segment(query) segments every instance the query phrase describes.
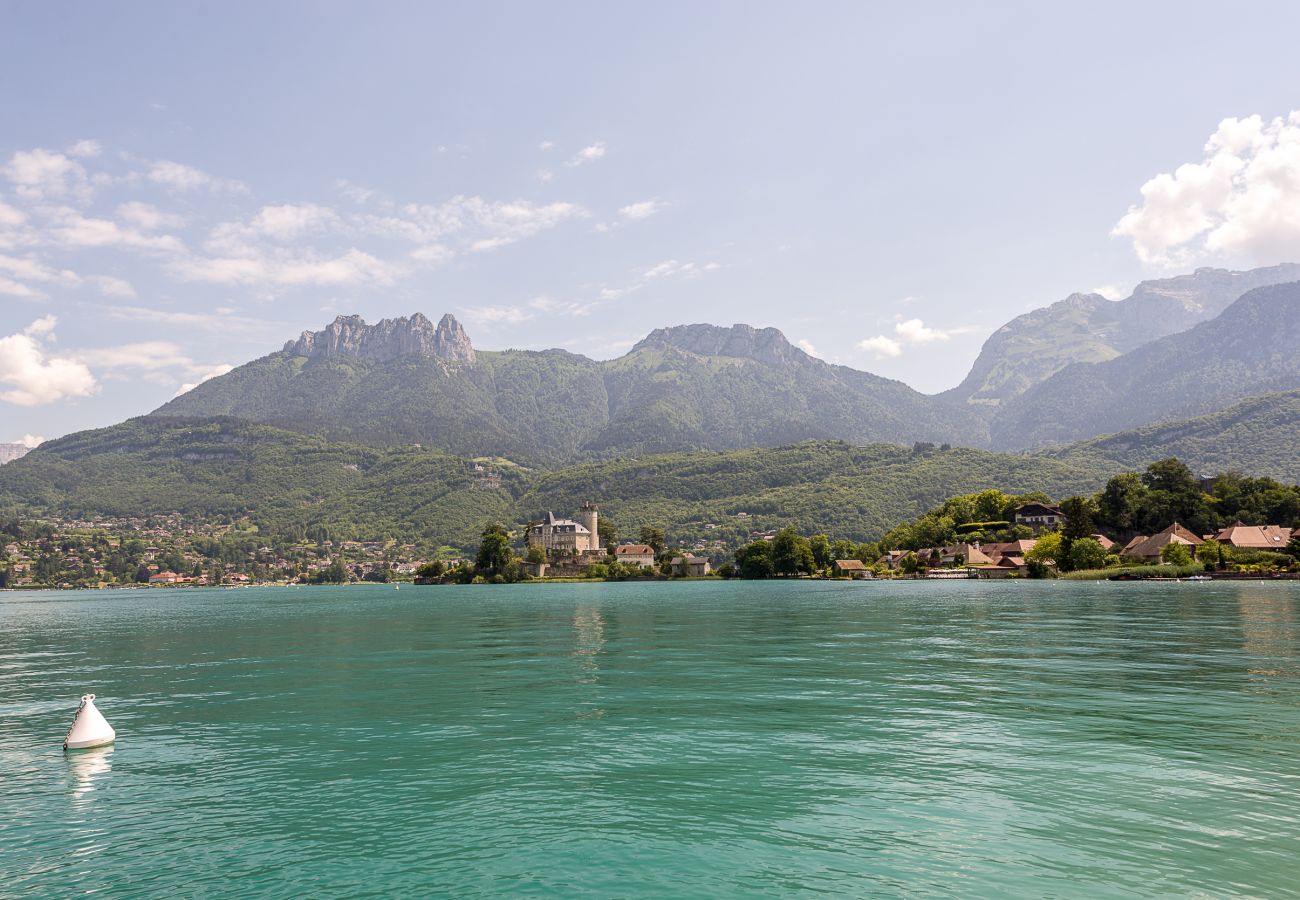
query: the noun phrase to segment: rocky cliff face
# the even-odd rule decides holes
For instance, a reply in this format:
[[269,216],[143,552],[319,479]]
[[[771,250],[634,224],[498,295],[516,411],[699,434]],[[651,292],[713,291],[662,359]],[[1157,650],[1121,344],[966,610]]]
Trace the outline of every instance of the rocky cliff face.
[[804,366],[821,364],[817,360],[790,344],[780,330],[773,328],[756,329],[749,325],[737,324],[729,328],[705,324],[695,324],[656,329],[634,347],[633,352],[640,349],[658,347],[669,347],[703,356],[716,356],[751,359],[771,365],[791,365]]
[[473,365],[476,357],[471,343],[461,324],[450,314],[444,315],[436,327],[421,312],[408,317],[382,320],[374,325],[369,325],[359,316],[338,316],[328,327],[316,332],[304,331],[297,340],[286,343],[284,351],[293,355],[315,358],[348,357],[377,361],[386,361],[409,355],[432,357],[445,361]]

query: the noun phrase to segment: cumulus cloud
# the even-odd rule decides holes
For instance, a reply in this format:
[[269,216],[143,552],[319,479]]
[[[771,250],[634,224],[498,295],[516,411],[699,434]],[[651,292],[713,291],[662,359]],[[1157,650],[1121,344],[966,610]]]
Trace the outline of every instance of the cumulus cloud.
[[143,230],[148,231],[163,229],[175,229],[183,227],[184,219],[178,215],[165,212],[150,204],[139,201],[131,201],[120,204],[117,208],[117,214],[120,219]]
[[53,316],[46,316],[34,322],[21,332],[0,338],[0,400],[19,406],[39,406],[72,397],[90,396],[97,388],[97,382],[85,364],[73,359],[51,355],[47,345],[52,342],[57,319]]
[[861,341],[859,347],[864,350],[870,351],[878,357],[899,357],[902,352],[901,343],[884,335],[879,335]]
[[4,226],[8,227],[22,225],[27,219],[27,215],[20,210],[0,200],[0,226]]
[[806,353],[812,356],[820,358],[820,354],[812,343],[806,339],[799,339],[795,344]]
[[276,253],[256,248],[245,255],[208,258],[202,257],[188,257],[172,261],[168,266],[170,272],[181,280],[216,284],[258,286],[339,286],[361,284],[385,286],[393,283],[400,271],[400,267],[355,248],[336,254],[326,254],[311,250],[295,250]]
[[15,152],[3,170],[18,195],[27,199],[35,200],[72,195],[83,197],[88,193],[88,182],[86,171],[82,165],[64,154],[39,148]]
[[203,383],[232,371],[234,367],[229,364],[219,364],[203,372],[195,381],[182,384],[173,397],[173,399],[187,393]]
[[894,328],[894,337],[879,335],[859,342],[859,348],[872,352],[879,358],[900,356],[906,345],[924,345],[951,340],[953,336],[970,333],[978,330],[977,326],[959,326],[948,329],[940,329],[927,326],[919,317],[896,322]]
[[566,164],[571,167],[575,167],[599,160],[603,158],[606,152],[604,142],[595,142],[579,150]]
[[1142,203],[1131,207],[1112,230],[1113,236],[1130,238],[1141,261],[1170,266],[1185,265],[1199,258],[1218,256],[1248,258],[1261,265],[1294,260],[1300,253],[1300,110],[1268,121],[1259,116],[1224,119],[1204,146],[1201,160],[1180,165],[1171,173],[1158,173],[1141,187]]
[[174,253],[183,250],[183,244],[174,236],[162,234],[147,234],[138,229],[124,226],[108,219],[88,217],[69,207],[60,207],[48,211],[49,225],[45,232],[45,239],[51,243],[68,247],[121,247],[141,250]]
[[70,156],[82,158],[91,158],[99,156],[102,151],[102,147],[98,141],[91,139],[85,139],[77,142],[70,147],[67,152]]
[[147,178],[152,182],[176,191],[183,192],[201,189],[239,193],[247,193],[247,188],[243,183],[236,180],[218,178],[191,166],[169,160],[160,160],[153,163],[147,174]]
[[126,280],[112,276],[99,275],[101,276],[92,276],[89,280],[106,296],[118,298],[133,298],[137,295],[133,286]]
[[627,205],[620,208],[618,212],[621,217],[628,220],[641,220],[652,216],[666,207],[666,204],[656,200],[648,200]]
[[21,444],[28,449],[33,449],[46,441],[44,437],[25,434],[16,442]]

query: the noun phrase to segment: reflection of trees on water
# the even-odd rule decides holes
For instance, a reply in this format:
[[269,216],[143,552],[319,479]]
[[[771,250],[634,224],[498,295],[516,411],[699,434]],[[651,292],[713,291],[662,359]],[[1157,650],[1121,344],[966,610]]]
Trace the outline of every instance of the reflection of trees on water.
[[1294,676],[1300,673],[1296,654],[1300,644],[1300,637],[1297,633],[1294,594],[1290,591],[1269,590],[1262,587],[1241,585],[1238,598],[1244,652],[1251,658],[1247,660],[1247,671],[1254,675],[1273,676]]

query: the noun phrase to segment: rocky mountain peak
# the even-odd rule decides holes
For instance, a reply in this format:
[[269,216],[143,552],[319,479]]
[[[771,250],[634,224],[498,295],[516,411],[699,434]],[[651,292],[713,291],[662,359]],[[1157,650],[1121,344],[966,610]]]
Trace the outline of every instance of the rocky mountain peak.
[[373,326],[357,315],[339,316],[321,331],[304,331],[297,340],[286,343],[284,353],[311,358],[348,357],[376,361],[386,361],[409,355],[419,355],[457,363],[474,364],[475,354],[470,339],[458,321],[450,314],[444,315],[436,327],[426,316],[417,312],[411,316],[381,320]]
[[702,356],[716,356],[752,359],[770,365],[806,365],[813,362],[813,358],[789,343],[781,331],[772,327],[758,329],[745,324],[735,324],[729,328],[706,324],[693,324],[656,329],[634,347],[633,352],[639,349],[654,347],[669,347]]

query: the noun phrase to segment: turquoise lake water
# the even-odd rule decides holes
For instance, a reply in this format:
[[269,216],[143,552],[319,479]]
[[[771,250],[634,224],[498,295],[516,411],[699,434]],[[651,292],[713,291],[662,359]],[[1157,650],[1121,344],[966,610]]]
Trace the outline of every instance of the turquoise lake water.
[[[1069,896],[1295,896],[1300,889],[1300,584],[822,583],[773,582],[61,592],[0,594],[0,896],[431,896]],[[63,754],[60,746],[81,693],[89,691],[119,735],[111,750]]]

